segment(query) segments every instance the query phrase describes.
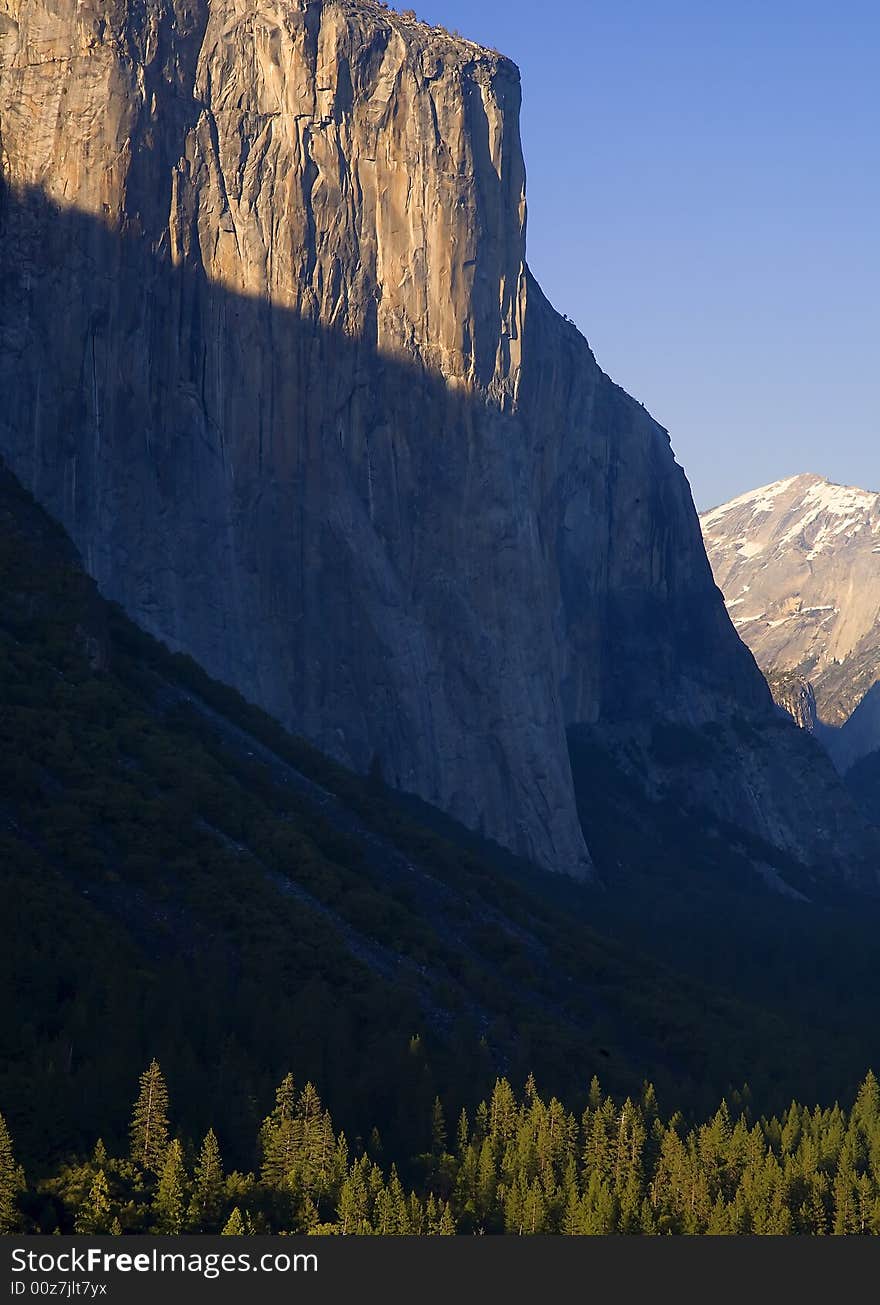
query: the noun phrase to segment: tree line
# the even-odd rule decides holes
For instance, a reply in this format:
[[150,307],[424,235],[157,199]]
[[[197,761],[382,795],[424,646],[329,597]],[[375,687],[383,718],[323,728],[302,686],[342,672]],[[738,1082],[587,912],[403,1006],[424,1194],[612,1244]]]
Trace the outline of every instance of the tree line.
[[734,1112],[726,1102],[703,1124],[686,1125],[680,1112],[663,1119],[652,1086],[645,1084],[639,1099],[614,1100],[593,1078],[585,1111],[576,1116],[555,1097],[544,1101],[531,1075],[520,1094],[502,1077],[471,1117],[464,1109],[450,1131],[440,1099],[425,1122],[426,1150],[406,1163],[407,1183],[385,1155],[378,1130],[354,1146],[339,1132],[311,1082],[298,1089],[291,1074],[284,1078],[256,1139],[259,1163],[252,1172],[226,1171],[218,1137],[210,1127],[199,1145],[173,1134],[167,1084],[155,1059],[142,1074],[130,1121],[128,1154],[112,1157],[100,1139],[89,1157],[68,1160],[30,1185],[16,1157],[8,1126],[0,1115],[0,1232],[58,1232],[83,1234],[296,1233],[333,1235],[600,1234],[877,1234],[880,1230],[880,1087],[872,1072],[867,1075],[850,1110],[792,1105],[781,1117],[753,1119],[747,1105]]

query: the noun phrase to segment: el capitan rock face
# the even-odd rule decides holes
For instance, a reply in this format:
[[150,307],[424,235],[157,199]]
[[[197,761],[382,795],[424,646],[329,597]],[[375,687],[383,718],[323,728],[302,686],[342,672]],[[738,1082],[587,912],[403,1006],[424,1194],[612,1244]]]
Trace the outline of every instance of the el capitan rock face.
[[[766,720],[774,711],[763,679],[731,627],[708,567],[687,483],[661,426],[601,372],[582,336],[549,305],[525,265],[524,169],[519,137],[519,73],[507,59],[368,3],[252,0],[92,4],[61,0],[0,0],[0,147],[4,182],[0,225],[0,454],[70,533],[100,586],[138,622],[347,763],[364,770],[378,757],[384,777],[539,864],[576,875],[591,872],[573,797],[565,728],[573,723],[639,720],[656,713],[696,726],[733,710]],[[753,799],[774,830],[797,823],[783,784]]]

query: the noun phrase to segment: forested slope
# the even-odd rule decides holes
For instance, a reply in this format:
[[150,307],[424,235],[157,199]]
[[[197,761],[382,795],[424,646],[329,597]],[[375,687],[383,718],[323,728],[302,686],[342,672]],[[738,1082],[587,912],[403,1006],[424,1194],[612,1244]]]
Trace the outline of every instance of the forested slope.
[[417,820],[375,774],[364,780],[329,762],[184,658],[171,655],[100,598],[66,538],[5,471],[0,486],[0,903],[5,935],[0,955],[0,1106],[31,1173],[103,1137],[117,1151],[132,1080],[154,1055],[173,1079],[180,1129],[194,1137],[210,1119],[234,1165],[251,1166],[255,1130],[275,1085],[289,1068],[316,1085],[349,1137],[366,1136],[375,1125],[401,1164],[425,1147],[425,1121],[438,1094],[451,1118],[489,1091],[498,1072],[522,1083],[530,1071],[577,1109],[595,1072],[614,1092],[637,1095],[648,1077],[668,1104],[704,1110],[747,1078],[771,1108],[797,1092],[851,1092],[872,1059],[862,1020],[817,1032],[808,1010],[775,1009],[753,990],[746,1003],[680,974],[674,945],[664,964],[648,959],[644,948],[601,935],[589,921],[614,898],[548,878],[475,841],[425,807]]

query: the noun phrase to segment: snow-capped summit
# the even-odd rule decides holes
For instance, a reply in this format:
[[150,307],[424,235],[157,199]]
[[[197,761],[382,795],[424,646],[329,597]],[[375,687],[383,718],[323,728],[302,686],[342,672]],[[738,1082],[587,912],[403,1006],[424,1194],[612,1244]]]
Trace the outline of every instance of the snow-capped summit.
[[813,685],[819,717],[829,724],[842,725],[880,676],[880,493],[836,484],[815,474],[801,474],[753,490],[702,514],[701,520],[708,556],[735,626],[766,672],[800,674]]

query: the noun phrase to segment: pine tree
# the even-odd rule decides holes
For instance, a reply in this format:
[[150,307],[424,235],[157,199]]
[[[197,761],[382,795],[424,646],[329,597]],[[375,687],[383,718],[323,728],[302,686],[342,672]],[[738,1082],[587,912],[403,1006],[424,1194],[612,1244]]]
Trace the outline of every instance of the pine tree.
[[721,1197],[717,1197],[709,1216],[706,1228],[707,1235],[728,1235],[731,1231],[731,1217],[730,1212]]
[[158,1062],[154,1059],[141,1076],[139,1094],[133,1110],[130,1128],[132,1160],[143,1169],[159,1175],[162,1171],[168,1146],[168,1094],[167,1087]]
[[456,1228],[455,1219],[450,1205],[447,1201],[443,1206],[443,1210],[439,1225],[439,1235],[444,1236],[452,1236],[456,1235]]
[[606,1183],[601,1179],[597,1171],[593,1171],[589,1179],[583,1202],[583,1232],[592,1235],[601,1235],[615,1232],[617,1224],[617,1208],[613,1194]]
[[414,1231],[410,1215],[410,1204],[400,1180],[395,1166],[392,1166],[388,1187],[388,1191],[392,1207],[395,1232],[399,1235],[408,1235]]
[[383,1187],[376,1197],[374,1205],[373,1222],[377,1235],[384,1236],[395,1235],[398,1231],[396,1220],[396,1211],[394,1201],[389,1190]]
[[357,1161],[352,1167],[341,1188],[337,1216],[342,1235],[355,1235],[371,1231],[368,1221],[369,1196],[364,1178],[363,1161]]
[[498,1180],[496,1166],[491,1144],[488,1138],[483,1141],[479,1157],[477,1179],[477,1209],[481,1218],[486,1219],[490,1217],[495,1207]]
[[497,1080],[489,1104],[489,1130],[493,1141],[508,1141],[513,1137],[516,1127],[517,1113],[517,1103],[512,1089],[508,1081],[502,1078]]
[[880,1086],[874,1073],[869,1070],[864,1081],[861,1085],[852,1111],[853,1121],[860,1126],[865,1136],[869,1137],[877,1127],[880,1120]]
[[858,1208],[856,1194],[856,1174],[849,1151],[843,1151],[841,1157],[833,1187],[834,1212],[833,1231],[835,1235],[849,1235],[859,1231]]
[[320,1202],[337,1179],[341,1180],[343,1170],[338,1172],[335,1164],[336,1142],[331,1115],[323,1107],[319,1096],[312,1083],[307,1083],[298,1099],[293,1122],[293,1151],[290,1158],[295,1167],[294,1175],[288,1175],[288,1183],[294,1188],[291,1178],[295,1178],[295,1185],[312,1198]]
[[524,1195],[522,1206],[523,1231],[529,1235],[536,1235],[545,1231],[546,1205],[544,1194],[537,1176],[532,1182],[528,1190]]
[[77,1234],[98,1235],[105,1234],[112,1231],[111,1205],[108,1184],[103,1168],[98,1171],[87,1196],[77,1214],[74,1227]]
[[466,1110],[462,1107],[458,1122],[456,1134],[456,1152],[460,1162],[467,1152],[470,1138],[470,1131],[468,1117]]
[[186,1210],[185,1189],[187,1179],[180,1142],[175,1139],[168,1148],[153,1203],[153,1213],[156,1231],[166,1235],[177,1235],[183,1231]]
[[266,1129],[275,1126],[283,1120],[292,1120],[296,1105],[296,1093],[294,1080],[292,1074],[288,1073],[281,1082],[276,1090],[275,1097],[275,1105],[269,1116],[264,1120],[260,1130],[261,1136]]
[[294,1120],[297,1105],[293,1076],[287,1074],[276,1091],[276,1104],[269,1116],[265,1119],[260,1132],[260,1141],[263,1158],[261,1173],[263,1183],[277,1191],[285,1187],[292,1172],[296,1147]]
[[220,1235],[235,1236],[251,1235],[251,1225],[248,1215],[243,1215],[239,1207],[235,1205]]
[[829,1187],[829,1180],[825,1174],[817,1172],[810,1177],[807,1202],[805,1202],[806,1230],[814,1235],[826,1235],[829,1230],[829,1214],[827,1202]]
[[643,1115],[646,1121],[650,1124],[659,1116],[659,1108],[656,1094],[653,1084],[647,1081],[643,1084],[641,1098],[641,1106]]
[[656,1235],[658,1231],[657,1221],[654,1212],[653,1208],[649,1200],[645,1198],[642,1203],[640,1215],[640,1223],[639,1230],[642,1235]]
[[447,1144],[447,1133],[444,1110],[439,1095],[434,1101],[432,1109],[431,1144],[432,1153],[436,1158],[445,1153]]
[[609,1097],[591,1114],[583,1157],[585,1179],[588,1183],[590,1176],[595,1174],[604,1182],[610,1182],[613,1174],[615,1143],[612,1139],[616,1137],[617,1129],[617,1117],[613,1101]]
[[204,1139],[195,1168],[193,1191],[188,1214],[189,1225],[192,1230],[208,1233],[214,1233],[219,1225],[224,1195],[224,1181],[222,1160],[218,1140],[211,1128]]
[[504,1196],[504,1224],[505,1232],[512,1235],[522,1236],[524,1231],[524,1220],[523,1213],[524,1197],[522,1181],[522,1175],[520,1179],[509,1187]]
[[856,1186],[858,1232],[862,1235],[876,1232],[874,1221],[875,1212],[873,1187],[869,1176],[863,1173],[859,1177]]
[[300,1202],[298,1212],[294,1221],[294,1231],[301,1233],[308,1233],[315,1227],[319,1226],[321,1221],[318,1208],[311,1196],[305,1195]]
[[19,1194],[25,1187],[23,1170],[15,1161],[12,1141],[4,1118],[0,1114],[0,1233],[6,1234],[15,1232],[19,1229],[21,1220],[17,1199]]
[[563,1213],[561,1230],[564,1235],[573,1236],[582,1234],[584,1230],[584,1223],[581,1199],[576,1186],[572,1185],[567,1190],[565,1209]]

